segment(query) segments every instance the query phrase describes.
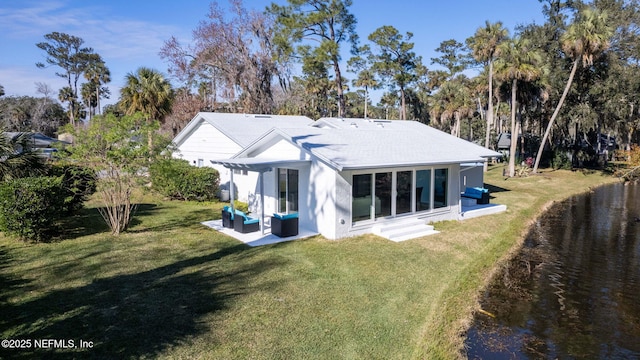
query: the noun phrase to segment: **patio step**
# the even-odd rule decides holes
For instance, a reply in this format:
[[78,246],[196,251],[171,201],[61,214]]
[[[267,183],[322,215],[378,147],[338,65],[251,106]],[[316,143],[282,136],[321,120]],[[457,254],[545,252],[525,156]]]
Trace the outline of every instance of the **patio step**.
[[372,232],[377,235],[395,242],[398,242],[438,233],[433,226],[426,224],[424,220],[416,219],[386,223],[376,225],[372,228]]

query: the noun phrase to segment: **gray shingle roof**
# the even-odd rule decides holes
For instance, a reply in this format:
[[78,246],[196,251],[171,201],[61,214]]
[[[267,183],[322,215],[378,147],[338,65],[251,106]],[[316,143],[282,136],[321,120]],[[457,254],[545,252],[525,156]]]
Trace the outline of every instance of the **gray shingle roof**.
[[488,157],[500,157],[500,153],[490,150],[415,121],[376,121],[360,119],[330,119],[327,123],[339,126],[325,126],[327,119],[322,119],[312,125],[318,127],[296,128],[281,128],[272,130],[269,134],[278,134],[339,170],[407,166],[476,162],[482,162]]
[[306,116],[240,114],[228,113],[199,112],[175,138],[174,141],[177,145],[185,138],[200,121],[204,120],[216,128],[243,148],[274,127],[285,127],[289,128],[302,127],[306,127],[314,121]]

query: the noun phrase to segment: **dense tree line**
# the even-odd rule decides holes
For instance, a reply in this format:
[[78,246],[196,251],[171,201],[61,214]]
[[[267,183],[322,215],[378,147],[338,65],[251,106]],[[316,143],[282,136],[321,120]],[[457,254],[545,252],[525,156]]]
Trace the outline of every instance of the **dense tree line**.
[[[206,18],[194,29],[192,42],[182,44],[175,38],[167,39],[159,54],[168,62],[168,74],[180,84],[175,90],[161,72],[143,67],[127,75],[118,103],[108,107],[110,112],[123,115],[142,112],[149,123],[158,120],[162,130],[173,136],[199,111],[299,114],[315,118],[326,116],[362,117],[417,120],[489,147],[494,147],[499,133],[513,133],[509,154],[519,154],[518,160],[535,158],[535,168],[560,154],[566,154],[575,165],[604,158],[614,138],[620,148],[627,149],[638,142],[640,73],[638,68],[640,11],[637,0],[602,0],[584,1],[540,0],[546,22],[519,26],[511,35],[500,22],[479,24],[477,31],[465,39],[443,39],[429,63],[413,50],[415,39],[411,32],[403,33],[385,23],[362,40],[357,34],[357,15],[350,12],[351,0],[289,0],[260,9],[247,9],[241,0],[229,0],[228,5],[212,2]],[[67,122],[90,118],[100,112],[100,99],[110,96],[104,85],[111,80],[109,71],[101,57],[76,36],[56,32],[45,35],[46,41],[36,45],[47,53],[46,63],[38,63],[39,67],[56,66],[57,75],[67,80],[67,86],[59,90],[58,99],[66,105]],[[29,115],[36,120],[25,122],[17,104],[28,99],[6,98],[0,105],[0,119],[5,127],[17,129],[36,128],[51,133],[57,124],[46,130],[39,122],[48,122],[39,115]],[[378,103],[371,103],[370,92],[379,89],[383,91]],[[47,90],[44,99],[29,100],[41,108],[50,95]],[[516,156],[510,156],[509,174],[515,173]]]
[[[637,130],[640,125],[638,107],[638,61],[640,13],[637,0],[608,0],[580,1],[540,0],[546,22],[521,26],[511,34],[499,22],[480,24],[477,31],[466,39],[444,39],[436,50],[438,55],[427,64],[413,49],[415,40],[410,32],[402,34],[393,26],[382,24],[363,41],[356,34],[357,15],[350,12],[351,0],[289,0],[283,5],[274,3],[262,12],[245,10],[240,0],[231,0],[234,17],[228,17],[218,2],[212,4],[208,22],[203,22],[195,31],[192,45],[180,44],[173,38],[166,42],[161,53],[170,65],[170,71],[184,81],[184,91],[195,94],[198,89],[209,109],[220,111],[266,112],[307,115],[313,118],[324,116],[364,117],[417,120],[493,148],[499,133],[514,133],[509,153],[536,159],[535,166],[552,158],[552,152],[566,152],[575,163],[594,160],[609,147],[603,136],[616,140],[619,146],[627,149],[638,140]],[[373,89],[384,89],[380,102],[372,105],[369,95]],[[508,171],[513,175],[516,159],[513,155]]]
[[6,131],[21,132],[27,132],[31,131],[40,132],[48,136],[54,136],[60,126],[67,122],[67,117],[62,106],[53,99],[46,97],[37,98],[26,96],[17,97],[11,96],[0,98],[0,127]]

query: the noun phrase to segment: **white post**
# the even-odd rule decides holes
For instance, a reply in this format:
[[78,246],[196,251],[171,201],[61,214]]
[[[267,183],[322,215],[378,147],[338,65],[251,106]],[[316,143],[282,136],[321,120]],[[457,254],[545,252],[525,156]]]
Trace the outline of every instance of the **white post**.
[[265,234],[264,227],[264,172],[260,170],[259,174],[260,188],[260,209],[261,213],[259,221],[260,221],[260,229],[263,236]]
[[230,187],[229,185],[230,193],[230,197],[231,209],[233,218],[235,218],[235,214],[234,195],[235,191],[234,184],[234,179],[233,175],[234,171],[231,167],[230,170]]

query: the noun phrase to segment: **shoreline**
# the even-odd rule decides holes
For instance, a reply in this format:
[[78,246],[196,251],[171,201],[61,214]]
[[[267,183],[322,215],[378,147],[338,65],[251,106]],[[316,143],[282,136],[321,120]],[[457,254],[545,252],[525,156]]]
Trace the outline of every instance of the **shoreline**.
[[[536,222],[554,205],[567,200],[572,197],[586,194],[593,191],[598,188],[611,185],[619,182],[628,183],[624,181],[607,181],[596,186],[590,187],[578,192],[569,194],[563,198],[558,200],[550,200],[543,204],[532,218],[528,220],[520,235],[509,250],[499,259],[486,275],[485,281],[474,296],[474,300],[475,304],[471,312],[466,315],[465,320],[466,328],[459,334],[462,341],[459,349],[464,350],[464,342],[468,334],[466,334],[473,323],[474,318],[478,312],[482,313],[486,311],[481,308],[480,301],[482,295],[490,284],[494,281],[496,276],[500,274],[500,270],[519,255],[522,251],[524,243]],[[460,357],[466,359],[465,353],[461,350]],[[533,176],[543,175],[541,173]]]
[[[598,187],[620,182],[619,178],[599,172],[584,173],[579,171],[549,170],[529,177],[505,179],[498,174],[501,167],[496,167],[489,171],[485,183],[505,188],[504,192],[495,193],[492,202],[508,205],[507,213],[484,217],[484,223],[467,221],[460,223],[470,222],[458,231],[474,231],[479,234],[475,241],[484,245],[459,272],[459,280],[445,289],[439,302],[441,319],[426,319],[423,339],[414,353],[414,358],[455,358],[466,359],[464,345],[466,334],[473,322],[474,316],[482,310],[479,301],[483,293],[502,268],[519,253],[533,225],[548,209],[556,203],[577,195],[587,193]],[[485,236],[480,229],[467,229],[479,226],[495,227],[495,231]]]

